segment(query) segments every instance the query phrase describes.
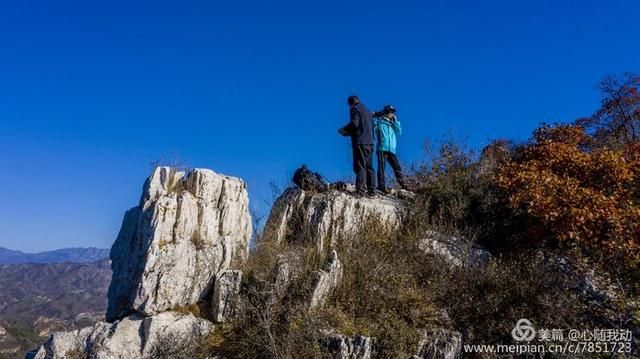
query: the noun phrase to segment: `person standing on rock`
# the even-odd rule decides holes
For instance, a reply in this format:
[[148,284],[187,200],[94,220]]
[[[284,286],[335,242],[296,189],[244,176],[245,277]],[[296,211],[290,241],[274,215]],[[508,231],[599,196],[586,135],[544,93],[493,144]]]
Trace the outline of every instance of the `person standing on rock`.
[[356,187],[357,195],[364,195],[366,185],[366,193],[371,196],[376,195],[375,171],[373,165],[373,146],[374,142],[373,127],[373,114],[362,104],[357,96],[350,96],[347,101],[350,108],[350,120],[348,124],[339,129],[340,134],[351,137],[353,154],[353,167],[356,177]]
[[388,193],[385,182],[385,166],[388,161],[393,171],[400,188],[406,189],[406,184],[399,161],[396,155],[396,151],[397,137],[401,135],[401,124],[397,117],[395,108],[390,105],[386,105],[381,112],[374,113],[374,131],[376,138],[376,150],[378,162],[378,169],[377,176],[378,190],[384,193]]

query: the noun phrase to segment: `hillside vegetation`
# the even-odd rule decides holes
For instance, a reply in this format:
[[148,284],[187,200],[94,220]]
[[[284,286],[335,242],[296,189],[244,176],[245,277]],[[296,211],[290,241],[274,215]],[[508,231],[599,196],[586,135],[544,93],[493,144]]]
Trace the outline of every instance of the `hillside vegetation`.
[[[114,278],[109,289],[107,320],[84,330],[55,334],[37,351],[35,359],[112,357],[161,358],[446,358],[473,356],[462,348],[471,344],[510,344],[533,340],[515,336],[515,324],[525,318],[537,329],[612,329],[633,333],[620,356],[637,357],[640,334],[640,231],[640,98],[638,94],[640,78],[631,74],[602,81],[603,104],[592,116],[571,122],[541,125],[525,143],[496,140],[478,155],[452,139],[430,149],[429,160],[414,165],[408,180],[414,192],[393,191],[393,195],[358,197],[347,187],[321,192],[289,188],[276,199],[264,229],[257,234],[253,231],[245,181],[206,169],[179,170],[158,166],[144,184],[140,204],[127,211],[111,255]],[[248,242],[253,233],[257,241],[250,251]]]
[[[410,214],[399,230],[391,230],[375,217],[363,218],[359,231],[334,246],[345,273],[323,307],[309,310],[308,299],[313,290],[313,274],[330,252],[327,248],[319,249],[313,238],[301,238],[300,232],[284,243],[264,233],[243,269],[244,276],[237,320],[220,325],[204,340],[188,344],[202,357],[215,354],[227,358],[321,358],[334,356],[326,342],[326,333],[375,338],[375,355],[384,358],[412,357],[423,332],[445,328],[460,332],[465,343],[508,343],[514,323],[524,317],[546,328],[627,328],[638,334],[639,323],[640,195],[640,117],[637,76],[629,74],[619,78],[609,77],[602,82],[602,107],[591,117],[561,124],[542,124],[526,144],[497,140],[478,156],[454,141],[444,141],[429,162],[415,165],[411,179],[417,195],[410,203]],[[455,265],[441,257],[425,255],[420,240],[431,230],[465,239],[470,247],[478,244],[491,251],[492,259],[487,266]],[[291,263],[292,279],[282,300],[272,300],[282,290],[272,284],[282,262]]]

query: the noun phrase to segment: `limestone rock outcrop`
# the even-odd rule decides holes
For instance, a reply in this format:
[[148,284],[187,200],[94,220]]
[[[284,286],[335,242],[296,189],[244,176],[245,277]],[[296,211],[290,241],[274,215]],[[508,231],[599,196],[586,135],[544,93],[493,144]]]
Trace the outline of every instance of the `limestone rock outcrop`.
[[425,331],[419,345],[417,353],[411,359],[429,359],[433,358],[446,359],[457,359],[461,357],[462,349],[462,337],[459,332],[442,329]]
[[314,276],[313,281],[315,284],[310,303],[310,308],[312,309],[317,308],[322,306],[331,292],[338,284],[342,275],[342,265],[337,256],[337,252],[334,249],[330,254],[328,259],[323,269],[318,271],[315,271],[311,274]]
[[419,247],[425,254],[438,256],[451,266],[483,266],[487,265],[492,257],[490,253],[479,246],[458,237],[450,236],[441,234],[435,231],[427,231],[418,243]]
[[272,303],[276,302],[282,299],[285,295],[287,291],[292,277],[293,271],[290,264],[284,256],[281,256],[278,261],[272,273],[273,283],[273,293],[271,299]]
[[364,336],[347,336],[336,334],[328,336],[327,342],[328,348],[334,359],[370,359],[374,357],[373,346],[374,342],[373,338]]
[[186,173],[167,167],[158,167],[145,182],[140,204],[126,213],[118,236],[110,252],[113,272],[108,297],[107,321],[80,330],[54,333],[34,356],[38,359],[67,358],[75,354],[98,359],[117,358],[140,358],[153,357],[156,350],[170,340],[180,343],[211,332],[214,324],[208,320],[171,310],[181,307],[189,307],[212,299],[217,278],[217,318],[223,320],[233,314],[231,303],[239,291],[241,272],[230,270],[231,262],[240,263],[248,256],[248,243],[252,233],[252,224],[248,208],[248,196],[246,186],[242,180],[217,174],[209,169],[195,169]]
[[265,238],[281,241],[288,239],[297,240],[312,240],[317,242],[318,248],[322,249],[326,245],[337,242],[358,230],[367,218],[376,217],[384,224],[393,229],[399,228],[407,210],[405,201],[396,197],[388,196],[377,196],[373,198],[363,197],[357,197],[346,191],[331,190],[325,193],[315,193],[295,188],[289,188],[275,201],[264,230]]
[[197,318],[190,314],[182,314],[174,312],[164,312],[152,317],[145,317],[134,315],[112,323],[100,322],[91,327],[68,332],[59,332],[52,335],[42,347],[35,354],[35,359],[61,359],[70,357],[74,355],[83,354],[89,357],[99,359],[124,358],[139,358],[146,357],[166,336],[186,338],[206,334],[211,330],[213,324],[203,319]]
[[248,254],[248,243],[252,233],[252,224],[248,208],[248,196],[245,183],[240,179],[221,175],[207,169],[193,169],[187,173],[167,167],[158,167],[146,181],[139,205],[126,212],[119,234],[111,250],[113,275],[108,297],[107,321],[113,321],[134,313],[149,316],[177,307],[197,303],[211,293],[217,272],[229,268],[232,258],[245,258]]
[[214,290],[211,303],[214,321],[220,323],[233,319],[236,314],[242,281],[242,271],[238,270],[224,270],[216,275]]

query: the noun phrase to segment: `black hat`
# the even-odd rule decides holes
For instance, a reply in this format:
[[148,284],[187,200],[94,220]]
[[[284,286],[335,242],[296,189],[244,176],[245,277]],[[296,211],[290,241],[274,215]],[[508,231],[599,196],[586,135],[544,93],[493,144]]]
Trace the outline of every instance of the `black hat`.
[[396,111],[396,109],[391,105],[385,105],[382,112],[385,113],[395,113]]

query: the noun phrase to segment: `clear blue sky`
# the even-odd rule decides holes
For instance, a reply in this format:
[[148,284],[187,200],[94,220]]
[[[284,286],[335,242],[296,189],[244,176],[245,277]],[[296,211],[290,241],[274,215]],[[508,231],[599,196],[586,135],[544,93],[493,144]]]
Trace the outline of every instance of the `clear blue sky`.
[[271,195],[268,182],[272,180],[283,183],[300,163],[305,163],[332,179],[350,176],[349,142],[335,133],[347,119],[346,96],[357,93],[371,109],[394,103],[405,128],[398,153],[405,163],[420,160],[424,139],[440,139],[451,130],[477,148],[497,137],[525,139],[540,121],[566,121],[591,113],[598,105],[597,81],[605,74],[639,70],[640,4],[636,1],[348,1],[60,1],[3,0],[0,4],[0,185],[0,246],[29,251],[75,246],[109,247],[116,236],[124,210],[136,205],[142,184],[154,160],[178,158],[194,167],[206,167],[247,180],[253,207],[263,211]]

